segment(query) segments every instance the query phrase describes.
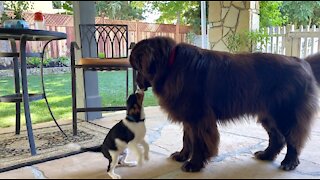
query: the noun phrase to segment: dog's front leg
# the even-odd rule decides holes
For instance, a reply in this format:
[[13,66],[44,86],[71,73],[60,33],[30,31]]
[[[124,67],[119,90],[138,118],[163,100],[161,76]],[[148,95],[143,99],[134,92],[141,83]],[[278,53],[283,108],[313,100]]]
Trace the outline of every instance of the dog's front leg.
[[212,116],[208,116],[207,119],[203,119],[196,124],[192,124],[192,132],[193,136],[192,147],[192,156],[190,160],[190,161],[185,162],[183,166],[182,165],[182,170],[188,172],[197,172],[201,170],[209,160],[212,156],[217,155],[218,151],[219,139],[220,139],[218,130],[215,118],[212,118]]
[[141,167],[143,163],[143,156],[141,150],[139,148],[137,143],[135,142],[130,142],[128,145],[129,149],[133,151],[138,158],[138,166],[139,166]]
[[143,145],[144,151],[144,158],[145,160],[149,160],[149,147],[148,143],[144,140],[142,140],[141,143],[142,147]]
[[189,125],[185,123],[184,126],[183,143],[183,147],[181,151],[179,152],[172,153],[170,157],[174,160],[179,162],[183,162],[187,161],[190,157],[192,153],[192,130]]

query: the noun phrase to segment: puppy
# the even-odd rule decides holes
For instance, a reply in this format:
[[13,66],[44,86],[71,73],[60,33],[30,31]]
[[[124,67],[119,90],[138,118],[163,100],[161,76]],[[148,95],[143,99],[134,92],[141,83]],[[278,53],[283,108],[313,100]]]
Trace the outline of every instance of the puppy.
[[125,118],[112,127],[105,139],[102,145],[97,147],[91,148],[83,148],[82,151],[102,152],[105,157],[109,160],[109,163],[107,171],[110,176],[114,179],[119,179],[122,177],[114,172],[114,170],[117,165],[130,166],[135,166],[137,162],[126,162],[127,152],[127,148],[133,151],[138,157],[138,165],[141,166],[143,162],[143,153],[138,146],[142,145],[144,149],[144,159],[147,160],[149,159],[148,152],[149,154],[149,146],[144,139],[146,133],[145,118],[144,110],[143,106],[144,90],[137,90],[137,92],[129,96],[127,100],[127,114]]

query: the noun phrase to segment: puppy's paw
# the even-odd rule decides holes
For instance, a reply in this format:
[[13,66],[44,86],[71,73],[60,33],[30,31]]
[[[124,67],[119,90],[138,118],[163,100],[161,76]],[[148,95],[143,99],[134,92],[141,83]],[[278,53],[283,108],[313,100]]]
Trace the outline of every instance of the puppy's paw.
[[135,161],[131,161],[127,162],[125,161],[121,161],[123,162],[119,162],[118,166],[121,167],[133,167],[137,166],[138,163]]
[[121,176],[117,174],[109,172],[108,175],[113,179],[121,179]]
[[275,158],[276,157],[271,155],[265,151],[259,151],[254,153],[255,158],[259,159],[260,160],[269,161],[273,161]]
[[179,152],[176,152],[170,155],[171,160],[172,159],[179,162],[184,162],[188,160],[188,156],[184,155],[181,155],[183,154]]
[[144,156],[144,158],[147,162],[149,159],[149,154],[147,152]]
[[291,159],[285,158],[281,163],[280,169],[287,171],[294,170],[300,163],[299,159],[297,158]]
[[143,163],[143,161],[141,160],[138,161],[138,166],[141,167],[142,167]]
[[202,163],[198,164],[200,163],[194,163],[187,161],[189,162],[185,162],[181,168],[184,172],[199,172],[203,167]]

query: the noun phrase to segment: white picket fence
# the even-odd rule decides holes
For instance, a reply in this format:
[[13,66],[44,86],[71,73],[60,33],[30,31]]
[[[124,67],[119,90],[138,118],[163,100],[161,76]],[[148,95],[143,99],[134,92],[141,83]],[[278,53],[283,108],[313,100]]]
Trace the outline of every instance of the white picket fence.
[[320,29],[315,26],[309,27],[305,27],[301,26],[297,29],[293,26],[279,27],[271,27],[267,29],[269,36],[269,40],[267,43],[266,47],[262,48],[263,53],[264,52],[280,54],[299,57],[303,58],[311,54],[314,54],[320,51],[320,46],[319,42],[320,34]]

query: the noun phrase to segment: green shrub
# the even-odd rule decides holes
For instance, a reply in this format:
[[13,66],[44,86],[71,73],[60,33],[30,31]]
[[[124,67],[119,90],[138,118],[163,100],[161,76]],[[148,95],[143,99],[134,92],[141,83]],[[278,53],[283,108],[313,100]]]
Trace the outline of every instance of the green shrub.
[[57,61],[66,66],[70,66],[71,62],[70,63],[70,58],[68,57],[62,56],[60,57],[56,60],[59,60]]
[[27,57],[27,65],[31,66],[32,67],[40,67],[41,63],[41,59],[38,57]]
[[262,51],[263,48],[265,48],[269,40],[269,36],[265,30],[263,29],[255,31],[246,31],[242,33],[237,33],[229,35],[227,39],[227,48],[228,48],[230,52],[234,53],[238,52],[243,48],[245,48],[250,52]]
[[105,53],[103,53],[99,52],[98,54],[98,58],[105,58]]
[[[55,58],[51,58],[45,59],[43,61],[43,66],[46,67],[55,67],[70,66],[70,58],[66,57],[60,57],[56,59]],[[27,65],[30,67],[40,67],[41,65],[41,58],[37,57],[28,57],[27,60]]]

